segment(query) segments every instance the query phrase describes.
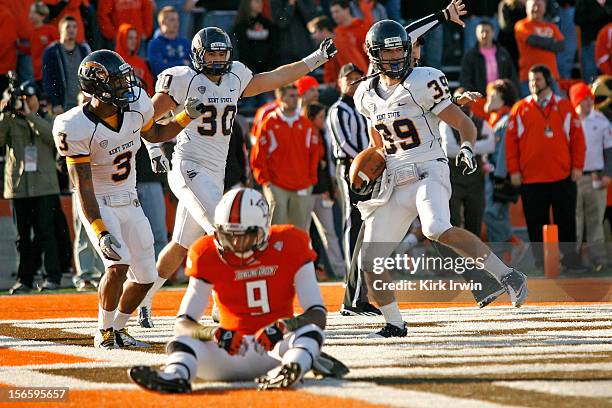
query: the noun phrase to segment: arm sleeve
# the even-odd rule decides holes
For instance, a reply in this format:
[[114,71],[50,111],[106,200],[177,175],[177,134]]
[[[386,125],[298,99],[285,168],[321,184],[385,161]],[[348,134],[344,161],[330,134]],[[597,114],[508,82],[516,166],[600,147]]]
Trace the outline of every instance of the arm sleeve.
[[316,306],[320,306],[324,309],[324,305],[321,293],[317,283],[314,266],[313,262],[308,262],[301,267],[294,276],[294,284],[299,303],[304,311]]
[[474,153],[482,155],[487,154],[494,152],[495,148],[495,135],[494,131],[489,124],[485,121],[483,121],[482,126],[481,133],[483,137],[482,139],[476,141],[474,148]]
[[560,52],[564,50],[564,41],[558,41],[554,38],[550,38],[536,35],[532,34],[527,37],[527,44],[536,47],[548,50],[554,52]]
[[192,79],[193,75],[191,70],[189,67],[181,66],[169,68],[159,74],[158,77],[155,88],[155,92],[164,93],[168,94],[178,106],[176,109],[178,110],[182,109],[183,104],[186,98],[190,80]]
[[250,69],[240,62],[235,61],[232,65],[232,69],[231,72],[235,74],[238,78],[240,83],[240,96],[242,94],[250,82],[253,77],[253,73]]
[[506,129],[505,141],[506,145],[506,161],[508,173],[511,174],[520,172],[519,159],[520,157],[518,140],[519,126],[521,122],[520,115],[515,105],[510,115]]
[[444,83],[448,84],[448,81],[442,72],[434,68],[423,68],[427,70],[419,83],[420,86],[416,88],[414,93],[419,101],[419,103],[423,108],[428,110],[437,115],[451,104],[451,95],[448,86],[445,86]]
[[104,38],[111,40],[114,40],[116,31],[116,29],[111,19],[112,9],[112,1],[108,0],[100,0],[98,4],[98,9],[97,11],[99,28]]
[[200,320],[208,304],[209,297],[212,291],[213,285],[201,279],[190,277],[188,286],[186,290],[180,305],[177,316],[187,315],[196,322]]
[[573,109],[571,109],[569,114],[571,115],[570,134],[570,150],[571,154],[572,168],[583,170],[584,166],[586,148],[584,135],[580,119]]
[[[374,21],[372,13],[372,7],[367,4],[364,0],[359,0],[359,8],[363,15],[363,25],[369,29],[370,26],[374,24]],[[372,5],[376,4],[372,1]]]
[[426,33],[434,29],[445,21],[444,13],[442,11],[432,14],[413,22],[405,27],[406,30],[411,40],[413,45],[417,39],[422,36]]
[[606,42],[608,36],[612,36],[612,23],[610,23],[599,32],[596,38],[595,49],[595,61],[597,65],[601,72],[604,72],[604,64],[611,59],[610,50],[607,49]]
[[448,158],[455,158],[458,154],[460,146],[458,144],[455,138],[451,127],[445,122],[441,121],[439,126],[439,130],[442,141],[442,146],[446,153]]
[[93,129],[90,129],[80,126],[80,122],[76,120],[65,120],[61,116],[56,118],[53,127],[53,135],[55,143],[60,155],[69,157],[84,156],[89,156],[91,152],[90,147],[91,138],[93,135]]
[[343,109],[336,106],[329,111],[329,125],[331,133],[333,136],[335,143],[345,154],[351,158],[356,157],[358,153],[357,149],[349,142],[351,133],[349,113]]

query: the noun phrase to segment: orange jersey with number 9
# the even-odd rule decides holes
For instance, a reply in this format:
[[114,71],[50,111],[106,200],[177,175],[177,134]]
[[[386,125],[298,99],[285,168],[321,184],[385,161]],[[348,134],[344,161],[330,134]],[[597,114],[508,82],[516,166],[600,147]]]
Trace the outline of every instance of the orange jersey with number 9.
[[308,235],[296,227],[289,225],[272,225],[268,245],[260,254],[256,261],[246,266],[235,266],[227,264],[217,250],[213,236],[204,236],[193,244],[189,251],[186,273],[189,276],[205,280],[213,285],[220,313],[220,324],[224,329],[241,331],[247,334],[253,334],[259,329],[281,318],[293,316],[293,300],[295,295],[294,280],[295,274],[303,265],[316,259],[316,254],[312,249]]

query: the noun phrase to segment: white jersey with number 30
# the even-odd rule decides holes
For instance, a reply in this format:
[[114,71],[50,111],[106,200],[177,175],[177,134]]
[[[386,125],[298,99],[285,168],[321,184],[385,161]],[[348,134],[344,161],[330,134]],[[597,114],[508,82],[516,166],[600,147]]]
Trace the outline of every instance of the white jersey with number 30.
[[99,118],[89,111],[89,105],[77,106],[58,116],[54,122],[53,133],[56,146],[61,155],[68,157],[72,163],[89,162],[91,166],[92,178],[96,195],[101,195],[123,191],[135,191],[136,185],[136,176],[135,161],[136,153],[141,145],[141,129],[151,127],[154,111],[152,101],[143,89],[141,90],[139,99],[117,114],[117,129],[112,128]]
[[178,141],[174,153],[175,157],[195,161],[214,173],[223,177],[233,122],[237,111],[237,102],[253,76],[252,72],[244,65],[237,61],[233,61],[230,72],[223,75],[219,83],[213,82],[204,75],[195,71],[191,67],[180,66],[169,68],[159,74],[156,85],[156,92],[165,93],[169,95],[177,105],[174,114],[179,113],[183,109],[185,100],[190,96],[202,100],[204,104],[204,114],[199,118],[194,120],[178,134]]
[[388,164],[395,162],[422,162],[446,157],[441,145],[438,127],[439,119],[435,116],[451,104],[448,82],[444,74],[437,69],[426,67],[415,67],[396,88],[386,100],[380,97],[376,90],[380,78],[376,77],[363,82],[359,86],[354,96],[356,108],[367,118],[371,126],[379,132],[383,140]]

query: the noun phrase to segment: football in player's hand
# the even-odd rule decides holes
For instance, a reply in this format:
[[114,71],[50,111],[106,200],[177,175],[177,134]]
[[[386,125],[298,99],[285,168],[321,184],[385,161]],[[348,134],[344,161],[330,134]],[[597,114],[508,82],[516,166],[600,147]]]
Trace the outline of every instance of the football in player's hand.
[[372,147],[368,147],[358,154],[352,162],[349,173],[349,178],[351,189],[358,194],[368,194],[371,190],[375,181],[381,176],[386,166],[386,162],[381,148]]

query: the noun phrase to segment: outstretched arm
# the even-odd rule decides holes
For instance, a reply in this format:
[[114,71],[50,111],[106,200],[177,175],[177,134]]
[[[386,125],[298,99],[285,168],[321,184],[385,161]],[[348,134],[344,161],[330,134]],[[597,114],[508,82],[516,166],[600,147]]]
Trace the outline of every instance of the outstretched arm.
[[461,20],[461,16],[465,15],[467,12],[464,5],[461,0],[452,0],[446,8],[436,13],[431,14],[408,25],[405,28],[409,35],[412,43],[414,44],[417,39],[428,32],[434,29],[439,25],[447,21],[450,21],[459,25],[465,28],[465,23]]

